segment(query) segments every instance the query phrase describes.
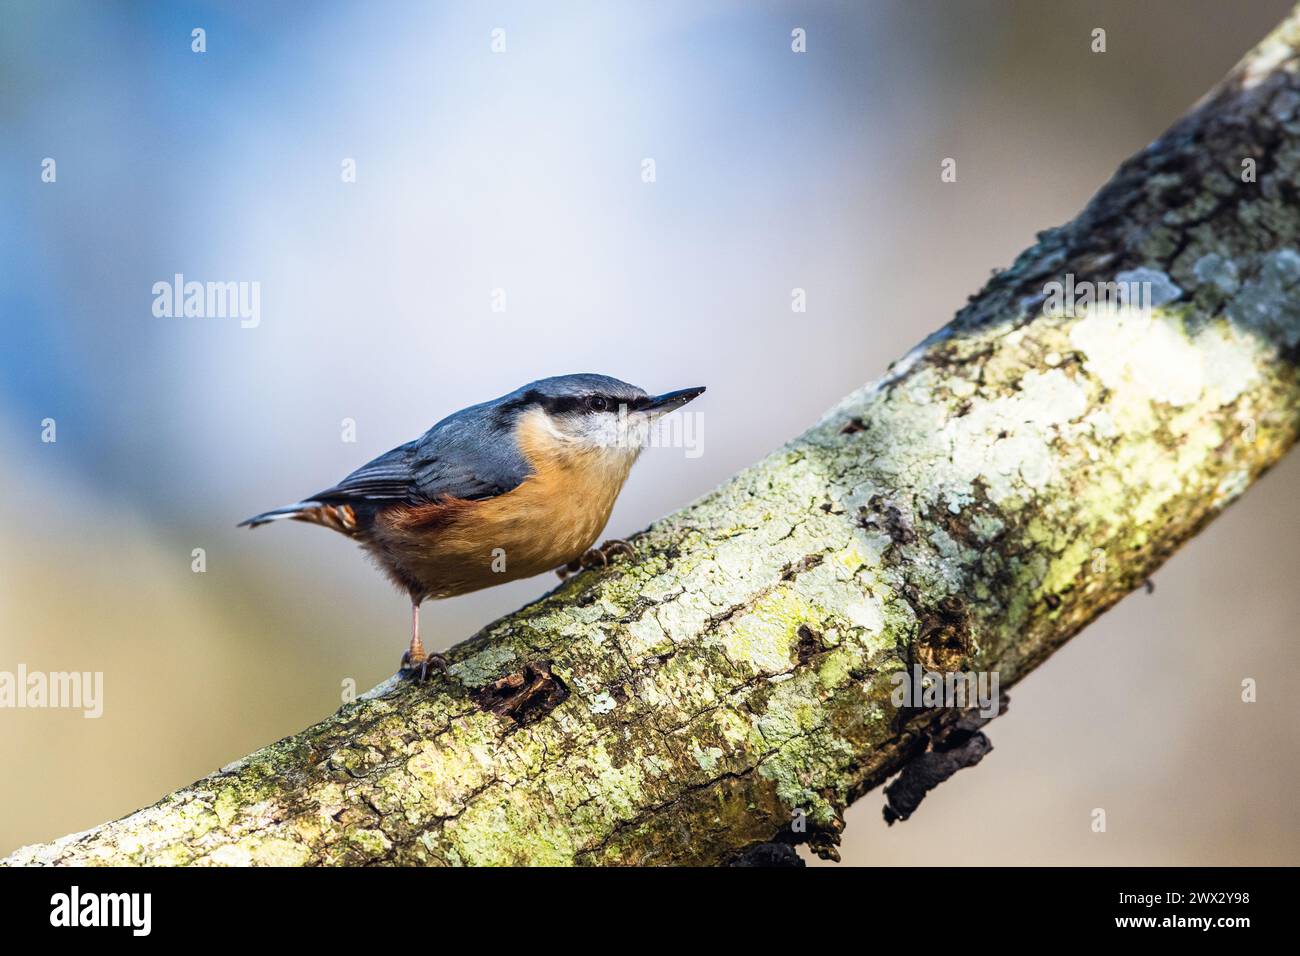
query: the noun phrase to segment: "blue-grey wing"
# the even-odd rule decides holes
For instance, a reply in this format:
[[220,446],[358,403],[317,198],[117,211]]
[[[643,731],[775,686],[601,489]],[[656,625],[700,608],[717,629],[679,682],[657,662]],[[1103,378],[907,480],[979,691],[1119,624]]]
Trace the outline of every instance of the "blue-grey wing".
[[419,438],[389,451],[353,472],[334,486],[308,499],[324,503],[343,503],[380,506],[399,503],[420,504],[452,497],[472,500],[493,497],[514,489],[532,472],[518,447],[509,425],[475,405],[441,421]]
[[307,500],[325,503],[353,503],[370,500],[377,501],[390,501],[405,500],[410,496],[412,488],[411,460],[415,442],[409,442],[383,454],[350,474],[335,485],[311,497]]

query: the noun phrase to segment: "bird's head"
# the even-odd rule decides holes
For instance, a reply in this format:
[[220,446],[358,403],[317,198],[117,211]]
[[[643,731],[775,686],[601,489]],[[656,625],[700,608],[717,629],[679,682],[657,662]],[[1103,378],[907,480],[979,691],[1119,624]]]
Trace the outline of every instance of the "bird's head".
[[703,386],[678,390],[659,395],[650,395],[644,389],[605,375],[582,373],[542,379],[523,387],[502,400],[501,410],[513,418],[515,425],[529,433],[531,441],[552,445],[556,453],[600,453],[602,457],[634,459],[646,442],[652,421],[685,405],[705,391]]

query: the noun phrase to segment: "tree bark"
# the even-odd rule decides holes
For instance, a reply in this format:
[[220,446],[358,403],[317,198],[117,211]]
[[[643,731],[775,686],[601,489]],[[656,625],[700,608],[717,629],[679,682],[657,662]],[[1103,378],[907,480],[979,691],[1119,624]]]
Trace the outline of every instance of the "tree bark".
[[[269,746],[119,821],[10,855],[6,864],[716,864],[761,842],[805,840],[832,856],[845,806],[907,765],[935,755],[934,780],[987,749],[968,746],[979,722],[955,708],[896,708],[893,676],[912,667],[995,674],[1006,689],[1142,581],[1287,451],[1300,427],[1300,78],[1300,15],[1294,13],[1184,119],[1124,165],[1074,222],[1046,232],[954,318],[876,383],[845,398],[817,426],[705,497],[637,536],[637,555],[580,575],[450,651],[451,671],[422,686],[389,681],[317,725]],[[1150,305],[1060,309],[1046,283],[1144,282]]]

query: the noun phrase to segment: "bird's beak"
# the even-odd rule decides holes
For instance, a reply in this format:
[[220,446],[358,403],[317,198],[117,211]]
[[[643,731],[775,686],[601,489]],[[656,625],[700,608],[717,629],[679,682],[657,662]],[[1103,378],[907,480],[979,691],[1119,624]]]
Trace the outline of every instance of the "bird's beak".
[[683,406],[705,392],[705,386],[700,386],[673,391],[657,396],[651,397],[648,402],[638,410],[654,419]]

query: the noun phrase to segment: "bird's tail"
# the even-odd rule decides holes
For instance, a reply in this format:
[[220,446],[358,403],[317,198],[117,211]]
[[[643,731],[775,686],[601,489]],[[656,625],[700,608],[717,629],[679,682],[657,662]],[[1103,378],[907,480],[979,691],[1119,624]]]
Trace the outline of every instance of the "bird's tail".
[[238,527],[248,527],[252,528],[278,520],[303,516],[307,513],[320,508],[320,503],[311,501],[304,501],[258,514],[239,523]]
[[366,518],[368,513],[363,511],[360,516],[363,520],[359,523],[357,510],[350,504],[327,504],[311,499],[262,513],[240,523],[239,527],[254,527],[282,519],[289,518],[320,525],[353,537],[364,531]]

